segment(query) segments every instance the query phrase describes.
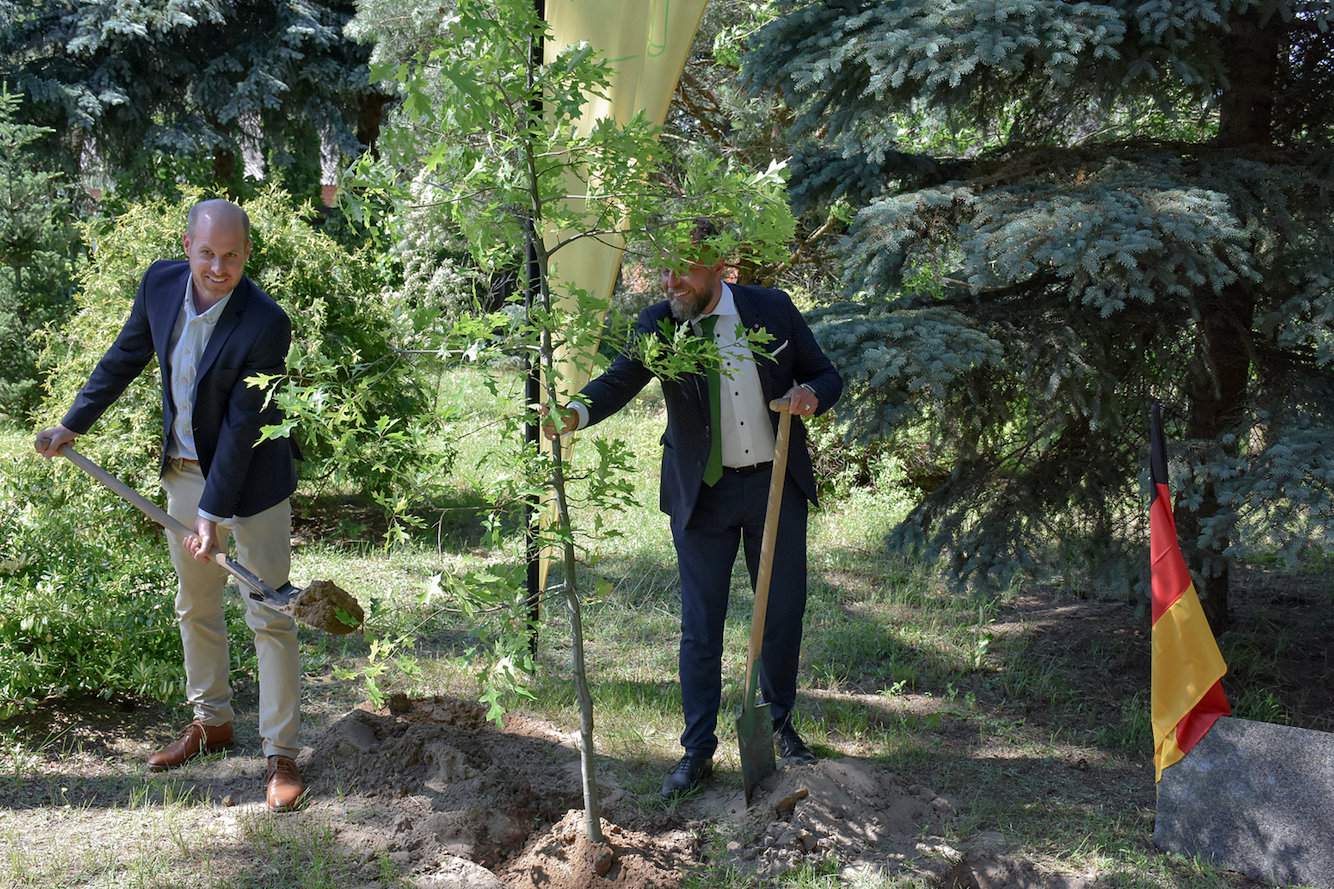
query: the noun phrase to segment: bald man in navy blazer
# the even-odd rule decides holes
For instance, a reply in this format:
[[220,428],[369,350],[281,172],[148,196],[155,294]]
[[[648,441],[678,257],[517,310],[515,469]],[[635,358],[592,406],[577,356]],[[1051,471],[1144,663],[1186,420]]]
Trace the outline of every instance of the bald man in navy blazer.
[[[233,717],[222,593],[226,575],[210,558],[234,536],[239,560],[275,588],[287,582],[290,565],[291,493],[296,489],[295,446],[288,437],[259,442],[261,427],[281,423],[280,410],[245,380],[257,374],[284,374],[292,327],[284,310],[243,273],[251,248],[249,219],[239,205],[210,199],[192,207],[182,242],[187,259],[154,262],[143,276],[125,324],[58,426],[40,433],[37,450],[49,457],[89,429],[156,355],[161,370],[163,437],[160,471],[170,514],[196,532],[184,540],[166,535],[179,582],[176,604],[185,659],[187,692],[195,717],[176,741],[147,758],[150,769],[174,768],[199,755],[233,746]],[[298,752],[300,660],[293,618],[243,598],[259,661],[260,732],[267,761],[266,798],[271,811],[288,811],[295,807],[304,789],[294,758]]]
[[[721,692],[721,655],[732,564],[742,543],[753,586],[757,574],[778,417],[768,409],[769,400],[787,396],[794,414],[760,667],[760,690],[771,707],[778,753],[786,763],[808,763],[816,759],[792,726],[806,590],[806,525],[808,504],[816,504],[816,484],[801,418],[827,411],[841,395],[842,381],[786,292],[723,282],[724,262],[693,262],[684,272],[666,271],[662,279],[669,298],[642,311],[636,325],[636,336],[660,336],[663,320],[690,325],[697,334],[712,336],[723,358],[718,403],[715,407],[704,375],[660,380],[668,415],[661,464],[660,507],[668,516],[678,558],[682,603],[679,667],[685,726],[681,739],[684,755],[666,776],[660,792],[665,799],[693,788],[711,773]],[[566,432],[597,423],[624,407],[653,377],[635,356],[622,354],[567,405],[562,422]],[[745,337],[761,327],[773,338],[765,347],[773,357],[755,356]],[[712,223],[697,223],[696,242],[711,236]],[[546,423],[546,434],[556,436],[555,423]],[[712,453],[717,435],[720,453]]]

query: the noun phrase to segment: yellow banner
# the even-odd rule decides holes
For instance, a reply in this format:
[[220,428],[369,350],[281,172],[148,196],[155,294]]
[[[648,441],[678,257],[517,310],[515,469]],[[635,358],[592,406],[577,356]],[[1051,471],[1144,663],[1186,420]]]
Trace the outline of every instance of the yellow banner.
[[[610,118],[625,124],[641,110],[652,123],[662,125],[708,0],[546,0],[546,16],[551,33],[544,46],[544,59],[548,64],[567,48],[586,42],[612,66],[612,80],[604,96],[589,96],[577,129],[588,134],[599,120]],[[616,237],[583,238],[561,249],[551,262],[550,281],[566,282],[603,300],[609,298],[616,281],[624,246]],[[567,395],[578,390],[588,379],[588,362],[572,355],[559,355],[562,383]],[[545,590],[549,561],[544,553],[539,572],[539,587]],[[556,243],[569,232],[543,232],[548,244]],[[580,183],[580,177],[571,176],[571,183]]]
[[[549,64],[560,52],[585,41],[612,67],[612,80],[604,96],[589,96],[576,129],[586,135],[602,118],[626,123],[642,110],[651,123],[662,125],[708,0],[546,0],[546,16],[552,34],[544,44],[544,59]],[[567,282],[601,299],[611,296],[624,249],[617,237],[584,238],[565,247],[553,258],[550,274],[552,282]],[[570,356],[563,356],[562,373],[567,388],[573,392],[587,380]],[[545,232],[549,243],[554,243],[570,232]],[[569,177],[576,190],[584,186],[578,176]]]

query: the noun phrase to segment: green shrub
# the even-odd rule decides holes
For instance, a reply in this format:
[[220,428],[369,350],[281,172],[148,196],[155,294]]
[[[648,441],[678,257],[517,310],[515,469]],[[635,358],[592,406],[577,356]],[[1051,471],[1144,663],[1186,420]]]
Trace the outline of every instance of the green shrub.
[[50,129],[17,123],[19,100],[0,84],[0,416],[22,421],[38,405],[39,393],[36,353],[31,341],[35,331],[63,321],[70,309],[70,254],[75,235],[66,221],[72,213],[68,186],[56,172],[44,168],[40,147],[50,140]]
[[[110,492],[95,490],[76,468],[63,461],[46,461],[32,453],[0,456],[0,719],[48,696],[77,692],[107,697],[123,693],[169,701],[180,697],[184,679],[181,648],[174,608],[176,581],[160,531]],[[242,668],[253,663],[253,648],[235,597],[228,597],[233,665]]]
[[48,278],[33,286],[31,276],[23,286],[18,285],[10,269],[0,267],[0,417],[23,423],[39,403],[41,390],[37,365],[38,352],[33,346],[34,333],[49,325],[58,325],[68,313],[72,301],[61,283]]

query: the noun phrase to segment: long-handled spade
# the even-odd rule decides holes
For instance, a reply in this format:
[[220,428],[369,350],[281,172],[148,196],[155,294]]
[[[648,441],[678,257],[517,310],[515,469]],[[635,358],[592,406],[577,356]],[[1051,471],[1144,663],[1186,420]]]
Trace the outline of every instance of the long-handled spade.
[[792,415],[789,399],[784,398],[771,401],[768,408],[780,415],[762,539],[760,560],[756,581],[743,699],[736,721],[744,793],[748,806],[755,788],[776,769],[773,730],[769,703],[757,704],[759,658],[761,654],[777,530],[781,507]]
[[[239,581],[251,599],[264,606],[289,615],[307,624],[333,634],[347,634],[356,630],[365,618],[362,608],[352,596],[330,581],[314,581],[305,589],[295,587],[289,582],[276,589],[272,588],[252,572],[221,551],[211,556],[216,563]],[[163,527],[183,540],[195,532],[70,446],[66,444],[59,453]]]

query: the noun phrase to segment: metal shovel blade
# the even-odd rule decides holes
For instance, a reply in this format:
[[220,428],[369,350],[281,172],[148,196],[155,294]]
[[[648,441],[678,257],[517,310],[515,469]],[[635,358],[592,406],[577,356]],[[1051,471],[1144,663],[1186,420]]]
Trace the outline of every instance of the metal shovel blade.
[[289,582],[276,589],[271,589],[267,599],[271,607],[282,608],[290,607],[295,600],[305,591]]
[[770,704],[753,704],[753,695],[749,695],[739,712],[736,721],[743,786],[746,804],[750,804],[755,790],[765,779],[776,771],[776,764]]

